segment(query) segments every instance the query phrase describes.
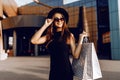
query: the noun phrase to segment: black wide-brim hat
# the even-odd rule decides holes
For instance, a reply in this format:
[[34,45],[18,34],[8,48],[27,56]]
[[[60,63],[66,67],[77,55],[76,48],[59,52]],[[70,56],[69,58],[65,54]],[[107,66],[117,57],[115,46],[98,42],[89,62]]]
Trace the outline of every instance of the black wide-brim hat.
[[62,8],[58,8],[60,7],[56,8],[53,8],[48,14],[47,18],[52,18],[55,13],[59,13],[63,15],[65,19],[65,20],[67,24],[69,20],[69,16],[66,10]]

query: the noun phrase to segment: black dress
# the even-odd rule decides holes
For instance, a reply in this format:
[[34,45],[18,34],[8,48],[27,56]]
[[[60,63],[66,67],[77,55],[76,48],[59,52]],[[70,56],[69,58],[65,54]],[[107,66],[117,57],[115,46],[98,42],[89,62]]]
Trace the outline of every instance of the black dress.
[[49,80],[73,80],[73,73],[71,64],[69,58],[69,53],[70,55],[69,51],[69,47],[65,42],[64,40],[59,40],[61,34],[59,33],[61,32],[56,32],[52,42],[49,44],[48,49],[50,53],[50,61],[51,59],[50,69]]

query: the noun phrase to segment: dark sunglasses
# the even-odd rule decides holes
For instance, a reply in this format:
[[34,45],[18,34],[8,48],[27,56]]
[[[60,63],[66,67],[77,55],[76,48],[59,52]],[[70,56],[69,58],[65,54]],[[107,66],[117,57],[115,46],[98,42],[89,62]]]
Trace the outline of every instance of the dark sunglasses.
[[54,18],[54,21],[59,22],[59,20],[62,21],[64,21],[64,18]]

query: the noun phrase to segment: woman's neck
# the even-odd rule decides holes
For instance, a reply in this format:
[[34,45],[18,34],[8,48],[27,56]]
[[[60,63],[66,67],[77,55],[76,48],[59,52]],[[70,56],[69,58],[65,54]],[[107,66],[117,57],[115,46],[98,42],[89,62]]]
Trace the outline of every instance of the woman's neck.
[[58,32],[62,31],[62,28],[57,28],[56,31]]

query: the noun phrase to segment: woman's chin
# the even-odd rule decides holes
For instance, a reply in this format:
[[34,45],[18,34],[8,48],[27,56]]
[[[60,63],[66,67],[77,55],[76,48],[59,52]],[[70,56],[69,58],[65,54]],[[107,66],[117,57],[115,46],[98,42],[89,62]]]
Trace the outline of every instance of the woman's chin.
[[62,25],[60,25],[56,27],[61,28],[62,28]]

